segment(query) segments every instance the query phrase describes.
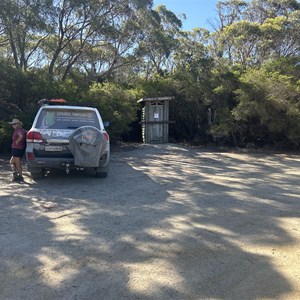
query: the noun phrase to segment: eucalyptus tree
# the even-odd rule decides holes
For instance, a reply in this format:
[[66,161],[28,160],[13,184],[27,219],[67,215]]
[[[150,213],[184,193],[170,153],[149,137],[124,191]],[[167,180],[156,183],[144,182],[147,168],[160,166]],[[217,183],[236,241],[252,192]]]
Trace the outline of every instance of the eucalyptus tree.
[[191,142],[197,143],[206,140],[206,132],[208,128],[207,115],[207,111],[212,101],[212,87],[211,83],[212,75],[212,71],[214,64],[208,52],[209,31],[202,28],[196,28],[191,31],[184,31],[178,38],[179,45],[173,55],[174,63],[174,68],[172,74],[177,95],[176,99],[174,102],[173,114],[176,121],[176,126],[173,130],[175,136],[182,137]]
[[36,64],[40,57],[39,47],[49,35],[49,26],[47,23],[47,17],[51,11],[51,1],[47,0],[2,0],[0,3],[0,31],[1,35],[0,48],[0,52],[2,57],[8,60],[12,59],[13,63],[16,68],[26,72],[29,66]]
[[286,0],[282,1],[272,0],[253,0],[248,2],[233,0],[218,3],[220,22],[221,26],[211,35],[212,50],[212,54],[216,60],[228,59],[232,63],[248,66],[259,65],[271,58],[286,56],[295,56],[299,55],[299,42],[300,28],[299,24],[300,11],[300,7],[298,2],[294,0]]
[[201,63],[205,61],[205,60],[209,58],[208,47],[210,39],[210,34],[208,30],[201,28],[196,28],[191,31],[184,31],[178,38],[179,47],[176,50],[173,55],[177,69],[187,69],[195,75],[195,72],[199,72],[198,68],[201,68]]
[[221,30],[225,27],[242,20],[246,20],[250,22],[256,22],[262,25],[268,18],[274,18],[278,16],[287,16],[292,12],[300,9],[300,5],[299,1],[295,0],[220,0],[217,4],[217,13],[216,24],[213,24],[215,30],[217,31]]
[[291,13],[287,16],[279,16],[271,19],[267,19],[260,27],[262,38],[259,44],[260,50],[260,58],[261,62],[262,62],[270,58],[291,57],[299,57],[300,53],[300,42],[299,38],[300,34],[300,9]]
[[257,22],[262,25],[267,19],[271,19],[275,18],[279,16],[283,16],[288,17],[291,13],[300,9],[300,5],[299,1],[295,0],[252,0],[247,4],[247,8],[243,13],[243,19],[247,20],[251,22]]
[[[139,10],[147,11],[152,3],[150,0],[139,1],[135,0],[128,1],[122,0],[114,1],[100,0],[102,1],[91,0],[83,1],[65,0],[58,2],[55,6],[55,12],[52,17],[53,24],[51,38],[45,50],[50,61],[49,66],[49,71],[50,77],[57,73],[61,73],[64,79],[75,64],[84,65],[87,70],[89,66],[95,68],[97,64],[102,66],[106,71],[113,68],[117,65],[119,58],[132,46],[128,42],[135,36],[134,31],[135,29],[130,22],[138,17]],[[85,63],[83,59],[85,56],[89,60]]]
[[[104,32],[103,38],[99,39],[100,34],[95,41],[86,50],[82,55],[76,64],[81,69],[85,71],[89,80],[102,81],[105,79],[126,80],[126,78],[132,70],[131,66],[136,64],[137,58],[134,53],[137,48],[138,48],[140,39],[143,37],[143,30],[145,22],[151,13],[151,1],[131,1],[131,4],[123,0],[126,10],[122,11],[119,11],[119,15],[115,15],[107,25]],[[126,2],[129,6],[125,6]]]
[[216,24],[212,24],[215,30],[215,31],[219,31],[223,30],[223,28],[243,19],[243,13],[247,7],[249,3],[245,0],[226,0],[224,1],[219,1],[216,6],[217,12]]
[[[74,66],[82,68],[84,63],[83,58],[87,58],[85,69],[92,59],[99,62],[106,70],[112,70],[121,64],[122,57],[130,52],[137,43],[139,22],[144,14],[151,11],[152,0],[132,0],[128,1],[122,0],[111,1],[105,0],[3,0],[0,4],[0,29],[1,35],[0,44],[2,56],[8,59],[12,58],[16,67],[24,71],[30,66],[47,68],[50,78],[56,77],[65,79]],[[100,53],[99,57],[92,56]]]
[[138,43],[138,47],[134,53],[137,58],[139,58],[139,65],[136,69],[136,71],[146,78],[150,78],[152,75],[157,74],[161,75],[171,71],[173,64],[173,55],[178,46],[178,39],[182,25],[181,20],[172,12],[163,5],[160,5],[153,10],[152,13],[147,15],[140,24],[142,34]]
[[174,54],[174,63],[175,67],[173,73],[175,78],[179,79],[179,85],[182,85],[181,89],[184,93],[187,99],[198,101],[202,105],[208,105],[210,101],[210,96],[212,88],[211,83],[211,79],[214,63],[209,54],[209,31],[201,28],[196,28],[191,31],[183,32],[180,38],[178,38],[179,46]]

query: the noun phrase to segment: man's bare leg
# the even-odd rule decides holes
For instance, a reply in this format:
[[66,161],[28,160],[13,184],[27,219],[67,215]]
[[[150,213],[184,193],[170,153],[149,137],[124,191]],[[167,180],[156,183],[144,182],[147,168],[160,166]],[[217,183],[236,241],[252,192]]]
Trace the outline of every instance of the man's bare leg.
[[10,160],[10,164],[13,172],[13,180],[20,179],[22,178],[22,171],[21,158],[12,156]]

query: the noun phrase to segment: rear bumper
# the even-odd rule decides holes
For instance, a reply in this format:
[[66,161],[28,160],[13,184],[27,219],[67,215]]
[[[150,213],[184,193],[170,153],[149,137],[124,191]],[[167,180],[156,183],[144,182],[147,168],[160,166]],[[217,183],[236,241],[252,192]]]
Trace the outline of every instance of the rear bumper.
[[[39,168],[48,169],[64,169],[68,166],[69,169],[91,169],[87,167],[85,168],[84,168],[80,166],[76,166],[75,164],[75,160],[72,156],[72,158],[68,158],[46,157],[37,157],[31,152],[25,152],[26,156],[27,166],[28,171]],[[110,152],[106,151],[100,158],[98,167],[103,168],[101,167],[106,167],[109,163],[110,156]]]

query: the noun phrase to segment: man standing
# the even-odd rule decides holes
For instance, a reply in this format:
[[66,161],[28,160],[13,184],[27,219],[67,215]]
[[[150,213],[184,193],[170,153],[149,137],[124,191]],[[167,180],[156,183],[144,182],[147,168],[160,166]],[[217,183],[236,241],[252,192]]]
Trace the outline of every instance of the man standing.
[[24,156],[26,145],[26,131],[22,128],[23,124],[20,120],[16,119],[13,119],[9,124],[14,128],[14,132],[12,138],[12,156],[10,160],[10,164],[12,168],[13,174],[13,181],[23,181],[22,170],[22,165],[21,161],[23,154]]

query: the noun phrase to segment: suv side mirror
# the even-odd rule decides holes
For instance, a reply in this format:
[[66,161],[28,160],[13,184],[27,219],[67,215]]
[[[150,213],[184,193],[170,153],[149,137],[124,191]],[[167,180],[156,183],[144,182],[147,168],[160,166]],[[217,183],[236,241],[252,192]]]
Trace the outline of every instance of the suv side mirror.
[[109,127],[110,126],[110,122],[108,121],[104,121],[103,124],[105,128]]

